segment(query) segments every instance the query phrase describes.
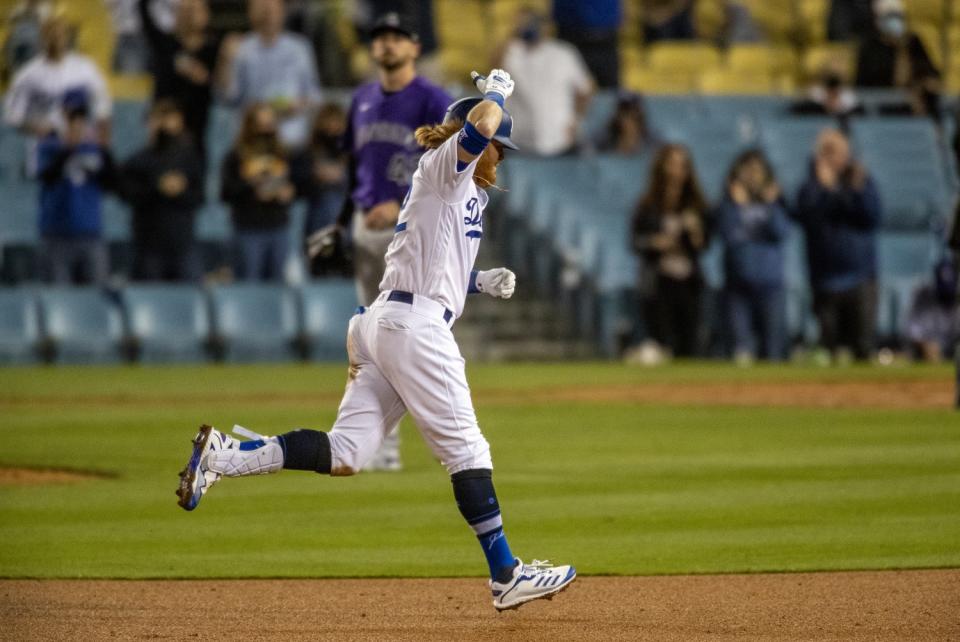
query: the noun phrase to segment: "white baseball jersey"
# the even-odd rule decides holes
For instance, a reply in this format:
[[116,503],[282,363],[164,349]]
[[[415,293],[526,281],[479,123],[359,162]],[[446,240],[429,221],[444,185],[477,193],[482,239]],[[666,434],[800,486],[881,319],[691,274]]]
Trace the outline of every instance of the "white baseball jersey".
[[15,76],[5,99],[4,119],[7,124],[17,127],[23,126],[29,120],[38,120],[56,128],[63,126],[63,98],[69,92],[85,93],[91,115],[98,120],[110,118],[112,103],[104,77],[91,59],[76,53],[67,53],[60,61],[54,62],[41,55],[28,62]]
[[[471,272],[482,233],[482,213],[488,197],[472,183],[477,160],[457,172],[458,137],[454,135],[437,149],[426,152],[421,158],[399,218],[396,233],[386,256],[387,268],[380,286],[382,292],[369,308],[351,318],[347,341],[352,373],[334,425],[329,434],[333,475],[351,474],[362,469],[408,411],[412,415],[423,438],[450,474],[469,469],[489,469],[493,467],[489,446],[478,426],[466,378],[465,364],[452,333],[447,310],[458,316],[462,312]],[[390,300],[393,289],[413,294]]]
[[461,171],[457,171],[458,136],[452,136],[439,147],[423,154],[400,213],[395,236],[387,251],[385,273],[380,285],[380,290],[400,290],[414,293],[440,303],[457,317],[462,314],[470,278],[482,235],[482,213],[488,201],[487,194],[475,186],[473,175],[479,156]]

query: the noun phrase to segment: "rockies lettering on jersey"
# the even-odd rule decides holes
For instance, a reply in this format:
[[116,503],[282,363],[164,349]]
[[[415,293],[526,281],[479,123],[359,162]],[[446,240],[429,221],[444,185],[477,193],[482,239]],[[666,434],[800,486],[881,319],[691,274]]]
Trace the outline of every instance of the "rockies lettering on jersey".
[[458,317],[462,314],[470,277],[482,237],[482,215],[488,201],[488,194],[476,187],[473,177],[477,162],[477,157],[461,171],[457,171],[458,137],[453,135],[438,148],[427,151],[421,158],[399,217],[396,234],[387,251],[386,259],[387,267],[379,289],[408,291],[434,300],[453,312]]
[[352,153],[356,160],[356,187],[351,195],[354,205],[361,210],[366,210],[379,203],[389,200],[401,200],[409,187],[423,149],[415,141],[415,129],[421,125],[441,122],[451,99],[447,93],[425,79],[417,77],[402,90],[392,93],[385,93],[378,81],[359,87],[354,95],[349,112],[348,127],[344,137],[344,148]]

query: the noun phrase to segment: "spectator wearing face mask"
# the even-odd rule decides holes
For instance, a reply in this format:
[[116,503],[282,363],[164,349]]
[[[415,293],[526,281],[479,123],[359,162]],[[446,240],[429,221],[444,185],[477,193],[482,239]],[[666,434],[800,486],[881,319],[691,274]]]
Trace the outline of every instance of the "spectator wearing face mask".
[[958,278],[956,265],[952,259],[942,259],[934,268],[933,283],[921,287],[915,292],[907,322],[906,335],[915,356],[919,359],[930,362],[937,362],[954,354],[955,347],[960,338],[960,308],[957,304],[957,294]]
[[153,104],[148,119],[150,143],[126,161],[122,167],[120,183],[122,194],[133,208],[132,222],[134,251],[133,278],[140,280],[160,280],[181,281],[198,279],[200,270],[196,256],[194,237],[194,222],[196,211],[203,204],[204,168],[186,131],[182,110],[171,99],[162,99]]
[[909,29],[902,0],[875,0],[873,5],[875,31],[861,43],[858,54],[856,81],[857,87],[886,87],[907,89],[911,97],[910,110],[916,115],[938,115],[941,86],[940,74],[933,64],[920,38]]
[[250,106],[245,112],[236,144],[224,159],[221,177],[221,197],[230,207],[236,233],[237,247],[236,276],[242,280],[282,280],[289,251],[288,228],[289,208],[296,195],[292,180],[290,157],[279,139],[277,115],[270,105],[261,103]]
[[516,89],[511,99],[510,111],[516,123],[512,137],[521,150],[543,156],[554,156],[577,151],[579,143],[580,125],[594,93],[595,84],[578,50],[573,45],[550,36],[547,19],[535,10],[523,9],[518,13],[516,33],[506,44],[498,63],[494,65],[508,70],[516,83]]

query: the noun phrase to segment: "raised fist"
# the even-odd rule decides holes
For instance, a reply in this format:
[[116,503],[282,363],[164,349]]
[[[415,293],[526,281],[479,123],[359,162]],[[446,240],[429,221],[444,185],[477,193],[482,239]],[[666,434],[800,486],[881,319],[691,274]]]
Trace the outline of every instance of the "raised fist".
[[508,269],[503,267],[485,271],[478,271],[476,279],[476,285],[478,290],[493,297],[507,299],[511,297],[514,292],[516,283],[516,277],[514,273]]
[[475,71],[471,71],[471,78],[479,91],[485,95],[492,93],[500,95],[505,100],[512,95],[514,88],[514,82],[511,78],[509,73],[501,69],[493,69],[487,76],[483,76]]

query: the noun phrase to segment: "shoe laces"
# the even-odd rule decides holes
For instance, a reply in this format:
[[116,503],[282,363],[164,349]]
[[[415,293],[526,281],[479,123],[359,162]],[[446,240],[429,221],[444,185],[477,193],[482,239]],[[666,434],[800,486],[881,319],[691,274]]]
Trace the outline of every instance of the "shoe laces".
[[262,440],[266,441],[267,437],[239,425],[233,425],[232,433],[236,434],[251,440]]
[[525,570],[528,569],[533,571],[542,572],[554,567],[554,565],[548,560],[538,560],[534,559],[529,563],[524,563]]

